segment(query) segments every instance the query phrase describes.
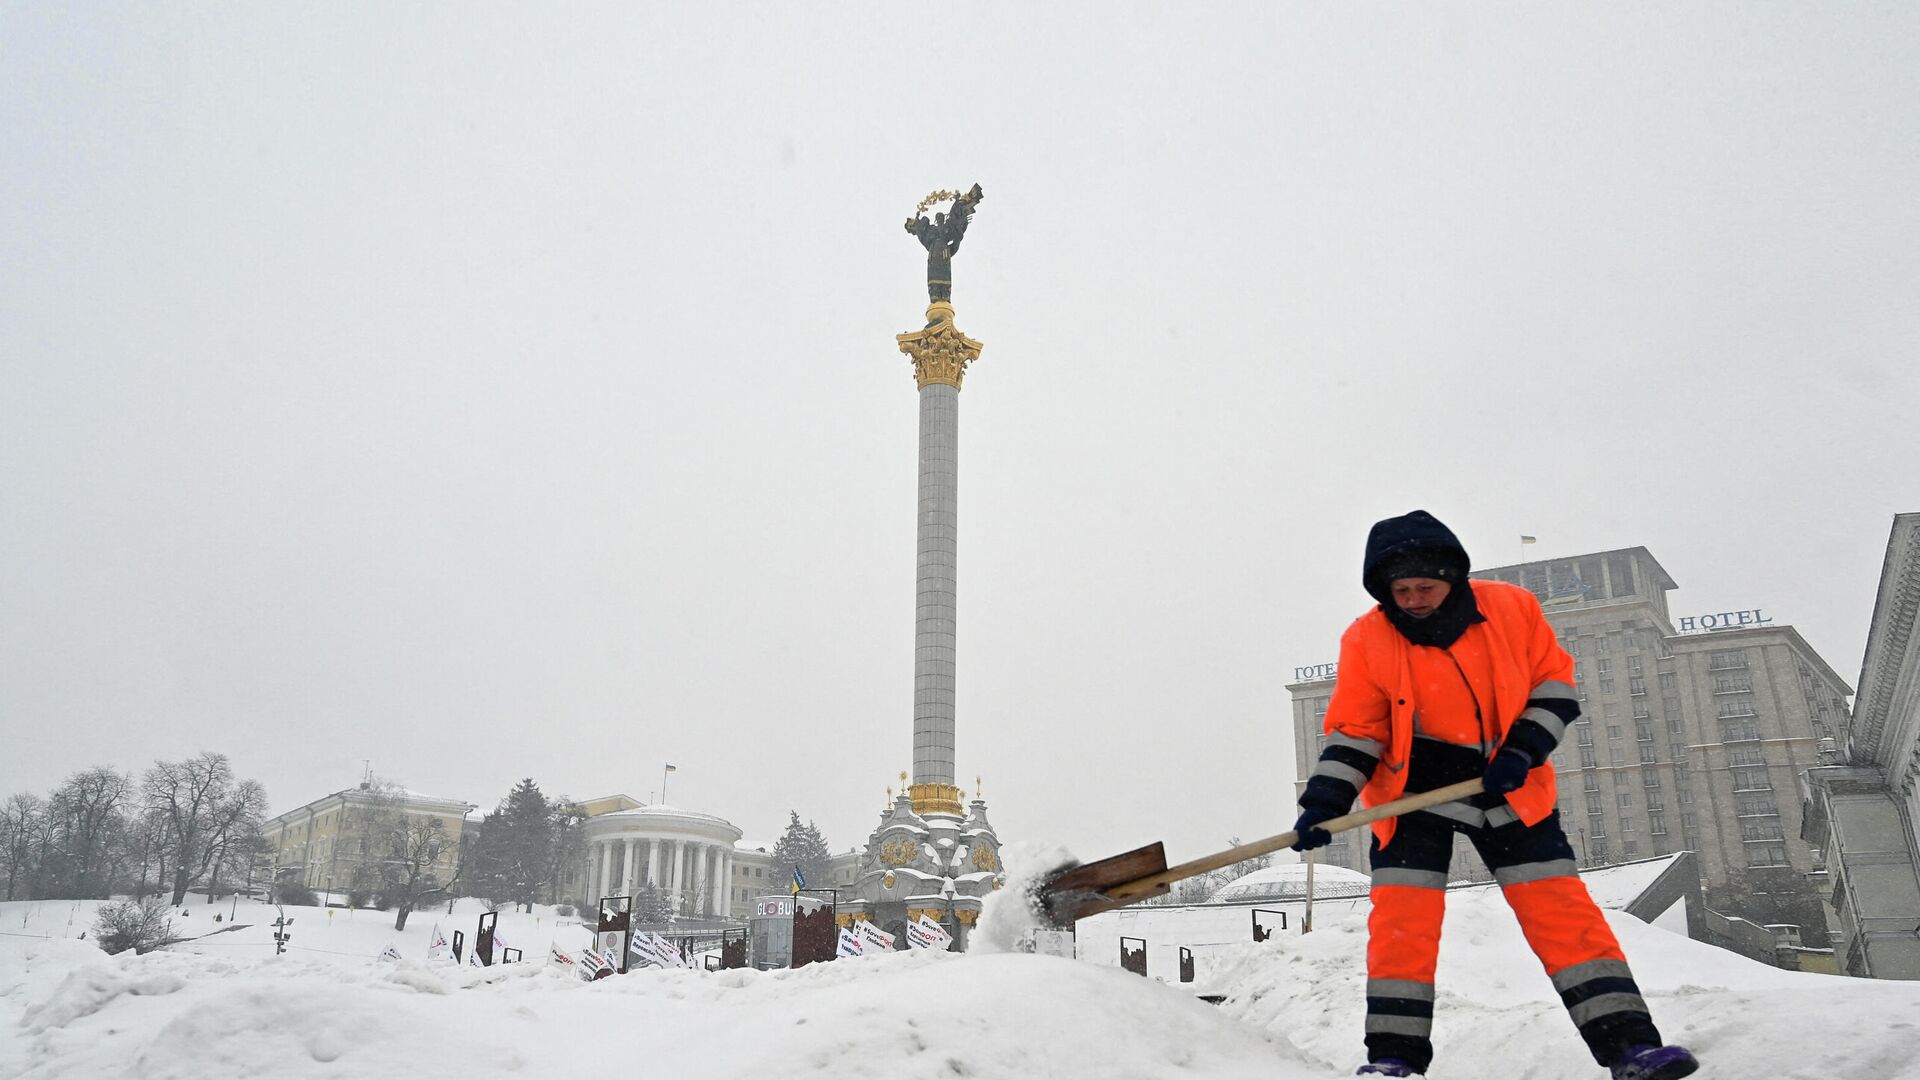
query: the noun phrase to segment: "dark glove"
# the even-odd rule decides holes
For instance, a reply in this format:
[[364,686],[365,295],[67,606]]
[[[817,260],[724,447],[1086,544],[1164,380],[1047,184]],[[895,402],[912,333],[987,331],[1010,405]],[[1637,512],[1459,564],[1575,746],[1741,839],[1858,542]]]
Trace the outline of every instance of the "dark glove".
[[1517,790],[1525,783],[1529,772],[1535,765],[1534,758],[1526,751],[1514,746],[1502,746],[1488,764],[1482,777],[1485,792],[1496,795],[1505,795]]
[[1341,816],[1341,811],[1323,807],[1305,807],[1293,827],[1298,838],[1290,849],[1302,852],[1327,845],[1331,842],[1332,835],[1329,831],[1318,826],[1331,819]]

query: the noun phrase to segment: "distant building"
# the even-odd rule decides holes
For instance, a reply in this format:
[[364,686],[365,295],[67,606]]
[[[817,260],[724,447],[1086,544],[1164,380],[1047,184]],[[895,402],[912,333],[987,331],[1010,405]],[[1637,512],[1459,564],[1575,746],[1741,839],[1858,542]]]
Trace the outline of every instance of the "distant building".
[[444,882],[457,868],[465,814],[477,808],[473,804],[400,789],[382,789],[365,784],[335,792],[265,821],[261,832],[281,880],[295,880],[316,891],[351,888],[358,870],[375,867],[386,854],[367,825],[369,815],[381,807],[380,800],[395,795],[395,810],[409,817],[439,819],[448,836],[444,852],[434,869]]
[[[584,816],[585,854],[560,891],[588,906],[603,896],[633,896],[648,884],[665,894],[679,917],[724,920],[744,920],[751,912],[751,901],[766,894],[790,895],[792,868],[773,864],[773,842],[744,839],[741,829],[719,816],[658,804],[644,804],[618,793],[575,803]],[[831,858],[827,882],[808,882],[808,889],[851,888],[856,875],[858,854],[850,852]]]
[[[1583,712],[1552,757],[1558,776],[1558,810],[1582,866],[1597,866],[1684,850],[1696,851],[1701,881],[1724,909],[1764,916],[1759,923],[1803,923],[1803,934],[1815,947],[1824,942],[1817,899],[1805,876],[1815,868],[1816,855],[1801,835],[1798,775],[1830,757],[1851,689],[1791,626],[1776,624],[1759,608],[1673,618],[1665,595],[1677,585],[1645,547],[1635,547],[1476,571],[1473,577],[1519,584],[1538,596],[1562,644],[1576,659],[1576,685]],[[1303,787],[1324,742],[1323,720],[1336,675],[1331,662],[1297,670],[1292,695],[1297,787]],[[1338,834],[1323,859],[1330,864],[1366,869],[1368,830]],[[1490,875],[1464,842],[1456,848],[1455,879],[1484,879]]]
[[1920,817],[1920,513],[1907,513],[1894,519],[1867,641],[1855,707],[1838,734],[1838,763],[1809,770],[1805,775],[1806,808],[1800,834],[1817,852],[1814,880],[1829,904],[1829,922],[1842,969],[1850,975],[1907,980],[1920,979],[1920,841],[1914,828]]

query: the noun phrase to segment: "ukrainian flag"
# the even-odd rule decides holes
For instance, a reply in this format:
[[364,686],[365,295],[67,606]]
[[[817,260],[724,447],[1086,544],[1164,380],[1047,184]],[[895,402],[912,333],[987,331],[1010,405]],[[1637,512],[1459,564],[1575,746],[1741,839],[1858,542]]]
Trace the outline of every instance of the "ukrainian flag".
[[793,895],[797,895],[800,890],[805,887],[806,881],[805,877],[799,866],[794,866],[792,874],[792,880],[791,891]]

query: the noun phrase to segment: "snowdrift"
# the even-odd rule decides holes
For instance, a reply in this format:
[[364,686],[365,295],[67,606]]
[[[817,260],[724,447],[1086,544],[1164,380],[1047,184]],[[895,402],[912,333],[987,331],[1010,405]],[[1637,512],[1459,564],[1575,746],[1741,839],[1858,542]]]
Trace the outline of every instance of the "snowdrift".
[[[271,954],[243,936],[217,950],[213,940],[143,956],[107,956],[73,939],[0,937],[0,1078],[367,1077],[460,1080],[634,1068],[646,1074],[722,1078],[812,1074],[839,1078],[1028,1077],[1093,1080],[1179,1076],[1276,1080],[1347,1075],[1360,1059],[1365,903],[1316,909],[1316,931],[1219,948],[1201,967],[1199,986],[1226,999],[1209,1006],[1187,988],[1088,962],[1015,954],[901,954],[841,961],[790,972],[647,972],[588,984],[558,965],[528,963],[481,970],[419,960],[433,914],[402,936],[400,963],[368,958],[391,941],[390,917],[332,939],[367,951]],[[1780,972],[1610,911],[1664,1031],[1701,1053],[1705,1076],[1825,1079],[1920,1078],[1920,986]],[[1435,1077],[1599,1077],[1495,890],[1472,890],[1450,896],[1437,1007]],[[523,915],[501,925],[530,958],[543,956],[547,935],[585,934],[577,926]],[[13,931],[23,916],[0,904],[0,924]]]

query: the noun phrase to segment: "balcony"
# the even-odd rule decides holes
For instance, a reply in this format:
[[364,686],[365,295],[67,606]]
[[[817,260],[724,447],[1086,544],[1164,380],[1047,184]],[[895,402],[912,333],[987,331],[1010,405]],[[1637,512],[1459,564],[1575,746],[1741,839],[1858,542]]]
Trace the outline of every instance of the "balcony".
[[1743,658],[1736,659],[1730,658],[1714,658],[1709,662],[1708,671],[1744,670],[1748,668],[1748,662]]
[[1715,680],[1713,693],[1717,695],[1752,692],[1751,682],[1744,680]]

